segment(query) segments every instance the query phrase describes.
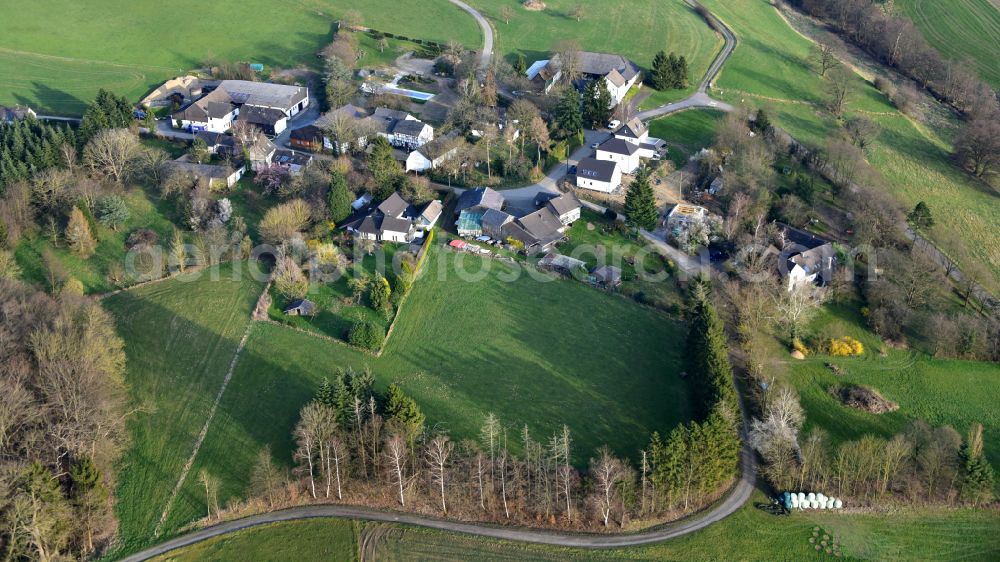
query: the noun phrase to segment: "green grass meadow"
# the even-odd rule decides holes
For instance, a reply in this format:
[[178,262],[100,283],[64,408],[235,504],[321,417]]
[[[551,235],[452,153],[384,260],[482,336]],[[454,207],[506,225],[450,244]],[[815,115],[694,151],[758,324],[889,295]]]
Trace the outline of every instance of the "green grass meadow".
[[990,0],[952,0],[945,2],[930,0],[901,0],[895,3],[903,14],[911,18],[931,45],[953,60],[972,59],[982,78],[995,88],[1000,87],[1000,23],[1000,4]]
[[[245,263],[221,265],[214,280],[210,271],[140,287],[107,298],[102,302],[116,320],[118,332],[124,339],[127,359],[127,379],[133,405],[138,409],[129,422],[131,445],[121,462],[116,508],[119,521],[119,535],[126,549],[148,543],[201,430],[247,324],[261,286],[247,275]],[[242,267],[241,281],[233,281],[233,267]],[[185,497],[177,500],[183,510]]]
[[94,0],[84,3],[61,0],[40,0],[28,3],[5,0],[0,3],[3,13],[11,14],[0,35],[0,104],[25,103],[44,113],[78,115],[101,87],[137,100],[163,80],[201,66],[208,60],[259,62],[271,67],[315,66],[318,61],[315,55],[332,37],[334,21],[350,8],[361,12],[363,24],[384,31],[443,42],[453,38],[477,49],[482,43],[481,33],[473,18],[445,0],[368,0],[362,4],[348,0],[248,0],[239,3],[180,0],[167,4],[151,2],[124,3],[117,0]]
[[701,150],[712,145],[725,113],[717,110],[702,110],[698,109],[680,112],[654,120],[649,123],[650,136],[665,140],[668,145],[667,157],[679,168],[687,164],[689,158]]
[[1000,522],[997,512],[964,510],[909,510],[886,515],[815,511],[799,512],[787,517],[774,517],[754,508],[752,504],[766,499],[757,492],[746,506],[729,517],[699,532],[655,545],[624,549],[586,550],[519,543],[400,525],[328,519],[289,522],[246,530],[157,558],[157,562],[262,560],[274,562],[305,562],[356,559],[357,544],[367,537],[365,552],[380,561],[455,561],[509,562],[525,560],[540,561],[686,561],[751,560],[758,561],[836,559],[818,551],[809,541],[817,527],[837,542],[845,560],[995,560],[1000,553],[1000,539],[995,531]]
[[[634,457],[654,430],[664,431],[691,417],[687,386],[679,377],[684,329],[675,319],[571,280],[536,281],[525,276],[509,283],[509,266],[435,248],[398,317],[393,336],[379,359],[346,346],[271,324],[256,324],[197,457],[163,528],[166,537],[203,513],[205,503],[195,477],[203,467],[222,480],[220,502],[243,495],[254,455],[266,445],[278,461],[290,465],[293,445],[291,435],[300,408],[313,396],[321,378],[347,366],[372,369],[380,389],[395,381],[417,400],[431,422],[457,439],[475,438],[486,412],[494,411],[508,427],[513,441],[524,423],[542,441],[566,423],[573,431],[576,462],[582,464],[599,445],[608,444],[620,454]],[[129,380],[138,403],[148,407],[133,423],[134,445],[125,458],[119,494],[120,529],[127,548],[150,542],[154,528],[196,440],[247,322],[259,285],[250,281],[233,282],[224,268],[220,282],[170,280],[113,296],[104,302],[117,319],[129,359]],[[475,278],[488,262],[490,269],[478,282],[464,282],[454,273],[460,267]]]
[[[643,68],[648,68],[659,49],[686,56],[689,62],[691,81],[697,84],[724,42],[683,0],[609,0],[599,3],[583,3],[572,0],[548,0],[544,11],[526,11],[518,0],[469,0],[470,4],[486,16],[495,30],[495,51],[512,60],[516,53],[523,53],[529,62],[546,58],[554,43],[564,39],[576,40],[584,50],[620,54],[630,58]],[[584,13],[580,22],[568,15],[575,6],[583,6]],[[502,7],[510,7],[514,14],[508,25],[501,17]]]

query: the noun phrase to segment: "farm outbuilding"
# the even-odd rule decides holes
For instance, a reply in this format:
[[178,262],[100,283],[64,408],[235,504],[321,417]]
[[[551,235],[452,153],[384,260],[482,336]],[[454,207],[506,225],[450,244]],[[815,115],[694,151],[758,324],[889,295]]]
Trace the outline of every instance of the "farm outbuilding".
[[316,311],[316,307],[315,303],[307,299],[299,299],[291,302],[284,310],[284,314],[291,316],[314,316]]

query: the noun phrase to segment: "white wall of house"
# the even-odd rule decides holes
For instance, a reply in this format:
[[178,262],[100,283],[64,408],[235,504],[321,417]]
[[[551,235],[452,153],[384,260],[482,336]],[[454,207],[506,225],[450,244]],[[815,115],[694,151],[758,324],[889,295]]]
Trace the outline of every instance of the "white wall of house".
[[611,181],[607,182],[577,176],[577,187],[608,193],[612,192],[621,185],[621,172],[617,166]]
[[611,161],[617,163],[619,168],[623,173],[630,174],[634,172],[640,165],[640,159],[638,151],[630,155],[626,155],[605,151],[598,149],[595,156],[597,160]]
[[568,225],[580,219],[581,213],[581,208],[576,208],[563,215],[559,216],[560,222],[564,225]]
[[622,102],[628,92],[636,82],[639,75],[637,74],[633,79],[627,82],[620,87],[618,87],[605,78],[604,81],[607,88],[612,97],[611,107],[616,106]]
[[224,133],[232,127],[233,122],[238,114],[238,109],[234,110],[222,118],[209,118],[207,122],[184,120],[173,120],[173,125],[178,128],[182,128],[193,132],[204,131],[216,133]]
[[399,242],[404,243],[409,241],[410,233],[408,232],[397,232],[388,230],[384,230],[382,234],[382,241],[393,242]]
[[417,171],[419,172],[428,170],[434,167],[434,163],[418,151],[412,151],[407,157],[405,168],[406,171]]

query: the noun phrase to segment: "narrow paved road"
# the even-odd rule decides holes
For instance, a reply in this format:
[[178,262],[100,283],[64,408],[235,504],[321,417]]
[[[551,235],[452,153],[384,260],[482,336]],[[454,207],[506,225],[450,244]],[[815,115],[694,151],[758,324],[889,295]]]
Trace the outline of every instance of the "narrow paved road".
[[566,533],[510,527],[498,527],[485,524],[464,523],[407,513],[386,512],[363,507],[334,505],[320,505],[297,507],[226,522],[181,536],[151,548],[124,558],[122,562],[139,562],[219,536],[262,525],[298,520],[318,518],[346,518],[405,524],[446,531],[535,544],[592,549],[604,549],[637,546],[655,543],[692,533],[721,520],[737,510],[749,499],[755,485],[752,453],[745,447],[742,458],[742,476],[726,498],[708,510],[664,527],[636,534],[600,535],[596,534]]
[[471,15],[478,23],[482,31],[484,39],[482,48],[480,53],[479,74],[481,80],[485,75],[485,73],[491,62],[493,54],[494,37],[492,28],[486,18],[479,12],[461,0],[448,0],[452,3]]

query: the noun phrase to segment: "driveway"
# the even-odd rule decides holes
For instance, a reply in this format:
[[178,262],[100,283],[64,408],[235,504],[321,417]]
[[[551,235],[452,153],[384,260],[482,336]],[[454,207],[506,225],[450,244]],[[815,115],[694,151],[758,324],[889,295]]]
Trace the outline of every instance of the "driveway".
[[484,37],[482,48],[480,52],[479,73],[481,80],[485,75],[485,73],[491,62],[493,54],[494,37],[492,28],[484,16],[476,10],[461,0],[448,0],[453,4],[457,6],[469,14],[476,20],[480,27]]

